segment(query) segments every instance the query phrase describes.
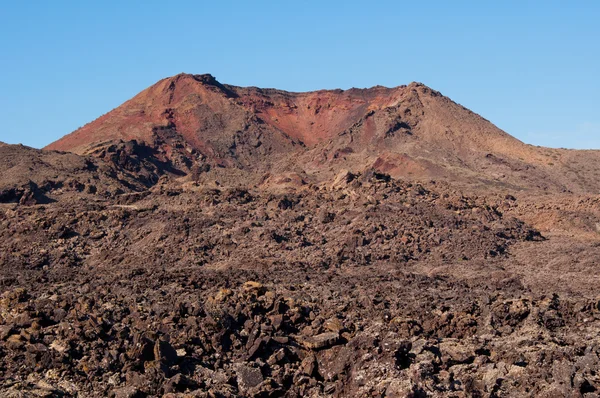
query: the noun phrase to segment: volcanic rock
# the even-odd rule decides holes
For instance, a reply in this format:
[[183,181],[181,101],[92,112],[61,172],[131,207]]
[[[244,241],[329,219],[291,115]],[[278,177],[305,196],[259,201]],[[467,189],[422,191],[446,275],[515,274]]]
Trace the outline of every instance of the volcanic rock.
[[[47,147],[51,149],[93,155],[120,165],[133,172],[145,167],[146,185],[163,173],[194,175],[194,179],[202,178],[211,165],[280,175],[301,170],[311,178],[333,178],[342,169],[359,172],[372,168],[395,177],[415,179],[446,179],[462,185],[493,186],[509,188],[589,192],[600,190],[600,182],[589,174],[577,174],[577,169],[600,159],[598,152],[582,152],[534,147],[518,141],[483,118],[421,83],[389,88],[379,86],[366,89],[331,90],[297,93],[251,87],[238,87],[220,83],[211,75],[180,74],[160,81],[117,108]],[[352,175],[347,173],[334,181],[335,186]]]

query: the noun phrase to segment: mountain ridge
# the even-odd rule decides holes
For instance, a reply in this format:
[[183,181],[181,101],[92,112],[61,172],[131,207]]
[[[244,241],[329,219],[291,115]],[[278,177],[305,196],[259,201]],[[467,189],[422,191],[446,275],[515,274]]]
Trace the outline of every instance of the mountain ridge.
[[[259,172],[285,173],[302,168],[310,174],[330,178],[340,169],[353,169],[358,172],[371,168],[399,177],[413,179],[446,179],[467,184],[502,185],[519,189],[539,189],[548,191],[583,190],[600,190],[600,183],[594,182],[594,177],[576,177],[569,164],[577,157],[566,151],[532,146],[524,143],[498,128],[486,119],[424,84],[415,82],[391,88],[380,86],[360,88],[290,92],[271,88],[241,87],[221,83],[211,74],[192,75],[182,73],[159,81],[113,110],[44,148],[103,156],[103,149],[119,141],[134,141],[156,153],[161,162],[172,162],[175,168],[188,175],[193,168],[212,166],[235,168]],[[583,154],[587,161],[600,158],[597,151]]]

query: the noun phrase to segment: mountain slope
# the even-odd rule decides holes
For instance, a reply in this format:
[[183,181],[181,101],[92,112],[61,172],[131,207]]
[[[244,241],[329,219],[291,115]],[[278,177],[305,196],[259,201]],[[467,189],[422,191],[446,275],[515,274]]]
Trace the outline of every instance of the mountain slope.
[[189,173],[194,167],[207,169],[210,165],[279,174],[293,172],[307,173],[317,179],[334,176],[341,167],[357,171],[373,168],[396,177],[419,179],[445,179],[470,185],[499,186],[514,189],[539,189],[548,191],[599,191],[600,187],[595,170],[583,173],[571,163],[574,157],[591,161],[600,159],[597,152],[573,152],[535,147],[523,143],[499,129],[485,119],[420,83],[390,88],[379,86],[367,89],[331,90],[297,93],[251,87],[238,87],[219,83],[213,76],[180,74],[160,81],[114,110],[45,148],[106,157],[106,147],[120,141],[136,140],[137,144],[148,147],[155,157],[183,173]]

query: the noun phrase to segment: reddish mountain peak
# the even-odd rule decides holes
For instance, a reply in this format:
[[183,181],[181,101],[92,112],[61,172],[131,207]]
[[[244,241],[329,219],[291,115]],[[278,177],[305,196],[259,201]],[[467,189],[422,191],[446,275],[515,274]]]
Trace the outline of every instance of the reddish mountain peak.
[[[183,85],[199,85],[208,90],[220,92],[228,97],[234,98],[238,95],[227,87],[219,82],[212,74],[190,74],[182,73],[167,79],[169,83],[169,89],[174,90],[178,84]],[[199,87],[195,88],[199,90]]]
[[402,128],[414,135],[421,147],[433,145],[456,151],[482,150],[503,150],[518,142],[486,121],[421,83],[413,82],[406,86],[359,88],[294,92],[254,87],[240,87],[223,84],[210,74],[181,74],[159,81],[119,107],[69,135],[52,144],[47,148],[84,153],[97,151],[98,145],[106,142],[135,140],[160,150],[167,159],[179,148],[198,153],[219,163],[234,164],[246,156],[245,162],[253,163],[266,161],[251,157],[258,154],[286,153],[302,144],[311,147],[334,140],[338,142],[340,136],[351,137],[352,144],[378,152],[400,145],[405,146],[403,135],[390,141],[396,130]]
[[[516,186],[531,178],[540,186],[547,186],[550,180],[546,170],[554,155],[524,144],[496,127],[491,123],[422,83],[414,82],[404,86],[360,88],[291,92],[276,89],[234,86],[221,83],[211,74],[188,74],[183,73],[159,81],[112,111],[52,144],[46,148],[83,154],[91,153],[101,157],[115,157],[107,149],[120,148],[119,141],[137,141],[144,160],[151,156],[153,162],[186,172],[197,166],[217,165],[248,169],[271,170],[276,164],[288,171],[303,170],[326,174],[335,173],[336,167],[353,168],[373,167],[396,176],[412,176],[424,178],[447,177],[482,178]],[[561,186],[567,178],[560,177],[554,185]],[[118,153],[129,153],[124,149]]]
[[218,133],[228,130],[232,132],[245,130],[250,119],[257,118],[267,128],[308,145],[312,145],[335,136],[350,127],[368,112],[390,106],[397,102],[405,90],[405,86],[390,88],[378,86],[366,89],[326,90],[298,93],[252,87],[239,87],[223,84],[210,74],[195,75],[183,73],[161,80],[112,111],[52,144],[46,148],[84,153],[99,143],[117,140],[135,140],[150,143],[156,140],[156,129],[173,128],[196,150],[207,150],[217,138]]
[[[85,153],[98,144],[104,142],[119,140],[135,140],[152,144],[157,138],[156,129],[172,127],[179,113],[186,114],[192,109],[208,103],[216,111],[227,106],[228,98],[232,98],[236,95],[221,84],[211,75],[199,75],[179,74],[172,77],[163,79],[140,93],[120,106],[72,133],[49,145],[46,149],[50,149]],[[192,142],[196,141],[194,137],[190,137]]]

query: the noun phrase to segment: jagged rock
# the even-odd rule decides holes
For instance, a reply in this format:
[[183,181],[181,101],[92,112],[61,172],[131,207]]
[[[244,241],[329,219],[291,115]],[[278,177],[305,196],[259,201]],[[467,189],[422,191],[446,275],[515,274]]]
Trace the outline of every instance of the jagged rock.
[[338,343],[340,339],[339,334],[335,332],[328,332],[330,333],[325,333],[314,336],[304,337],[300,339],[301,344],[310,349],[315,350],[324,348],[329,347]]
[[308,355],[302,362],[300,366],[300,372],[310,377],[314,376],[316,372],[318,364],[316,359],[314,355]]
[[154,347],[154,358],[159,361],[163,364],[168,367],[176,363],[178,356],[176,350],[166,341],[162,340],[158,340]]
[[255,387],[262,383],[264,379],[260,369],[251,367],[247,365],[237,365],[236,371],[237,377],[237,381],[239,386],[242,391],[246,391],[251,388]]
[[113,398],[142,398],[146,397],[146,394],[136,388],[137,387],[132,386],[128,386],[120,388],[111,391],[110,397]]
[[198,383],[179,373],[165,382],[163,386],[163,391],[166,393],[180,392],[193,391],[199,387]]

